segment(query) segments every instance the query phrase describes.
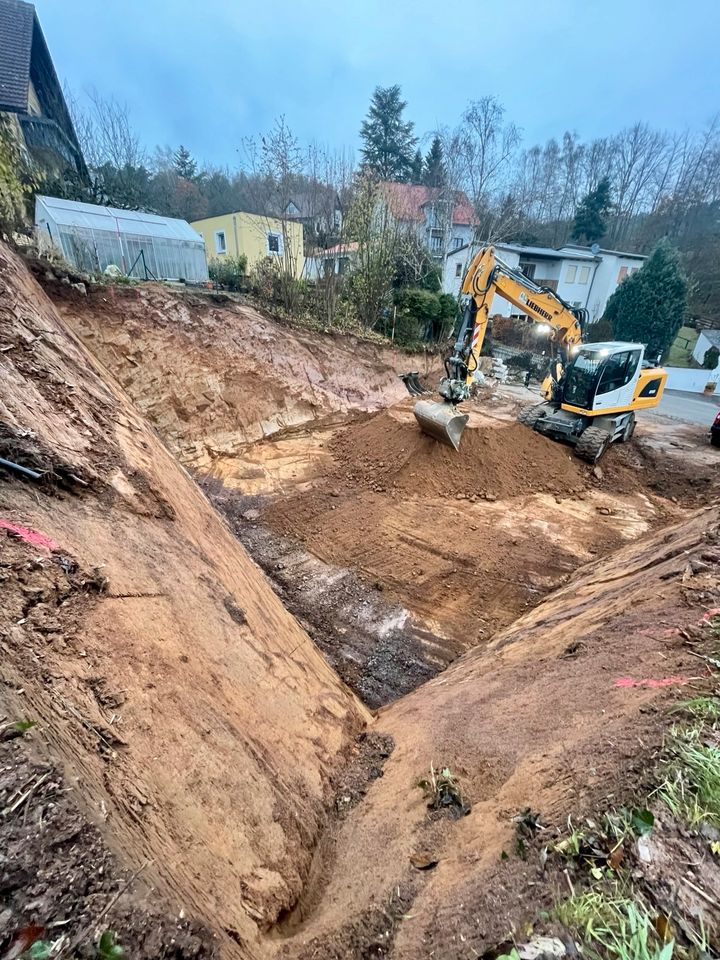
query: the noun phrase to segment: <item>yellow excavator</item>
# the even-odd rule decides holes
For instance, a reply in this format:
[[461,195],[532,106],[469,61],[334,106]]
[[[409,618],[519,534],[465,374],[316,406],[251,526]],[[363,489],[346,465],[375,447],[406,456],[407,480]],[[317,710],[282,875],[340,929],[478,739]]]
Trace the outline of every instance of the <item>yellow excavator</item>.
[[[552,358],[540,391],[545,401],[522,410],[517,419],[527,426],[554,439],[572,443],[578,456],[592,463],[598,462],[612,442],[630,440],[635,429],[635,411],[658,406],[668,375],[662,368],[645,362],[643,344],[616,341],[587,344],[583,342],[587,311],[569,305],[553,290],[538,285],[499,258],[492,246],[480,250],[468,267],[461,292],[466,305],[457,329],[452,355],[445,362],[446,375],[439,384],[440,401],[418,400],[413,411],[422,431],[457,450],[469,415],[459,412],[458,405],[469,398],[489,320],[489,312],[495,294],[508,301],[549,336]],[[423,392],[415,375],[403,377],[411,394]]]

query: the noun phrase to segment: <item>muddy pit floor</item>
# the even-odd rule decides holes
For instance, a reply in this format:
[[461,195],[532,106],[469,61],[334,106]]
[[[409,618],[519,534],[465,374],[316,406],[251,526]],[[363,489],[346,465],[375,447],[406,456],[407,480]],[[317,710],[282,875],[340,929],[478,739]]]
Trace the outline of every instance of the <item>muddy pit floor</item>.
[[474,408],[459,454],[420,434],[414,421],[410,400],[379,413],[336,416],[324,422],[291,428],[263,442],[248,445],[237,458],[218,458],[201,484],[254,558],[267,573],[285,604],[301,621],[338,673],[374,709],[412,690],[441,671],[465,651],[484,642],[564,582],[577,567],[614,550],[705,499],[717,485],[699,430],[676,428],[669,440],[666,428],[647,427],[645,439],[611,450],[598,471],[576,459],[570,450],[516,424],[513,399],[496,395]]

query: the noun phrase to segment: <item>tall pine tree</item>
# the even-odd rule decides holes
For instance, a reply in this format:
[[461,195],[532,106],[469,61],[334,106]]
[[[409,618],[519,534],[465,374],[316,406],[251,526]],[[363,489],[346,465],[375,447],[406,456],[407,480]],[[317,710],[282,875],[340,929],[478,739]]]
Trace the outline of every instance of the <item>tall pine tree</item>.
[[435,136],[425,159],[425,165],[423,181],[427,186],[434,187],[441,187],[445,185],[446,177],[444,162],[442,143],[439,137]]
[[407,104],[401,97],[401,89],[398,84],[387,88],[377,87],[373,93],[367,117],[362,124],[360,133],[363,143],[361,154],[364,166],[383,180],[400,181],[407,180],[410,175],[417,138],[413,134],[413,123],[403,120],[403,112]]
[[604,177],[598,184],[596,188],[588,193],[579,204],[576,210],[572,234],[572,239],[590,244],[598,241],[605,235],[607,216],[611,208],[610,189],[610,181]]
[[195,179],[197,175],[197,163],[192,157],[189,151],[181,144],[173,156],[173,169],[178,176],[191,181]]
[[424,183],[424,161],[420,149],[417,149],[411,165],[408,178],[410,183],[417,185]]
[[665,354],[674,340],[684,320],[687,303],[687,282],[681,268],[678,253],[666,240],[662,240],[640,270],[624,279],[608,301],[604,316],[612,325],[616,339],[647,344],[647,357],[653,361],[656,356]]

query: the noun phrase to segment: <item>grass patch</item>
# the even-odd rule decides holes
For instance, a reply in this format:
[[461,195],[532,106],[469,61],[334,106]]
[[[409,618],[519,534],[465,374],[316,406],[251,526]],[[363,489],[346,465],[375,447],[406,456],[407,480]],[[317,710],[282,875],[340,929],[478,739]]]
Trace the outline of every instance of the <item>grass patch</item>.
[[686,367],[697,366],[692,357],[692,352],[697,342],[699,334],[696,329],[689,327],[683,326],[679,331],[674,341],[669,350],[666,362],[670,366]]
[[[704,822],[720,829],[720,698],[713,695],[702,695],[683,702],[672,711],[683,714],[685,718],[672,726],[666,745],[667,756],[665,776],[656,792],[674,816],[692,828],[696,828]],[[717,637],[717,617],[708,626]]]
[[692,828],[696,828],[704,822],[720,828],[720,749],[716,742],[707,742],[707,728],[703,725],[673,728],[670,744],[670,757],[666,778],[657,791],[657,795],[667,806],[675,817],[685,822]]
[[664,942],[658,932],[657,925],[667,933],[667,926],[653,921],[642,904],[617,890],[612,894],[591,890],[570,898],[559,905],[557,909],[558,918],[564,925],[577,934],[586,946],[587,955],[592,958],[612,958],[616,960],[672,960],[675,941]]

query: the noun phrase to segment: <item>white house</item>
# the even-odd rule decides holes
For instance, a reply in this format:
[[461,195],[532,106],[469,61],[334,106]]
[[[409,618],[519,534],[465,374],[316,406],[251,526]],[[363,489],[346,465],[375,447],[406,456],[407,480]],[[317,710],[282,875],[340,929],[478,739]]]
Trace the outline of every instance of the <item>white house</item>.
[[304,278],[310,280],[317,280],[335,274],[342,275],[348,273],[354,265],[357,256],[358,248],[358,242],[350,242],[338,244],[330,248],[317,250],[305,257],[305,265]]
[[[511,243],[499,243],[494,245],[499,257],[510,266],[521,271],[538,285],[550,288],[572,306],[588,309],[590,323],[596,321],[603,315],[608,299],[623,279],[641,267],[645,256],[601,249],[594,252],[589,248],[570,244],[560,249],[530,246]],[[443,274],[443,291],[458,295],[467,266],[477,250],[477,245],[469,244],[450,251],[445,258]],[[505,300],[496,296],[490,310],[491,315],[511,316],[516,310]]]
[[692,353],[693,358],[702,365],[704,361],[705,354],[710,348],[714,347],[720,350],[720,330],[704,330],[699,333],[698,339]]
[[383,182],[382,192],[388,208],[394,219],[401,225],[415,232],[420,240],[435,258],[442,260],[449,251],[456,250],[472,242],[475,228],[475,214],[467,195],[460,191],[450,192],[441,188],[394,182]]

